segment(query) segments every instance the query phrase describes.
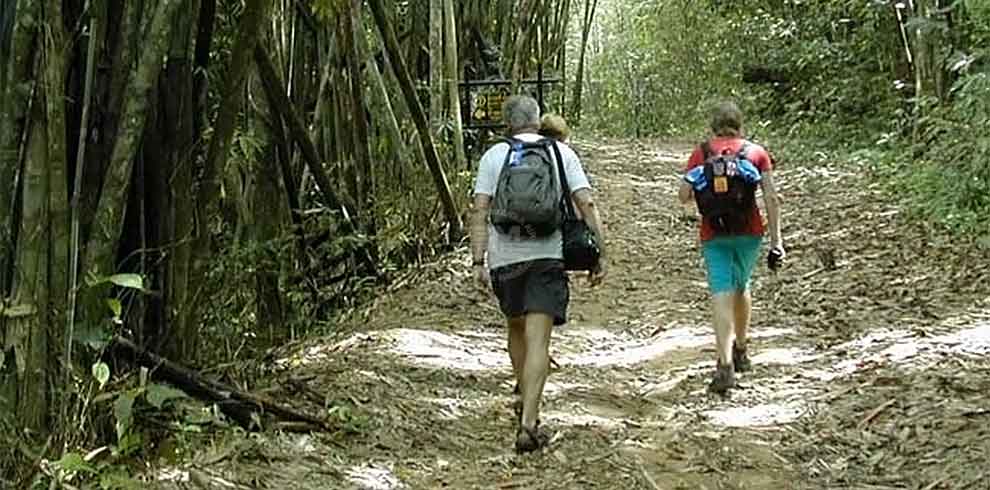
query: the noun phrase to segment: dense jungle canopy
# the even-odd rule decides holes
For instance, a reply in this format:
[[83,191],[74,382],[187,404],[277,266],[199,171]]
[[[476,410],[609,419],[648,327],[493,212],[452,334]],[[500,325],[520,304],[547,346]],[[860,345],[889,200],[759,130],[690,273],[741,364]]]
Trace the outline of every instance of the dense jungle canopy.
[[[876,483],[872,488],[958,488],[984,471],[990,434],[960,422],[952,427],[974,431],[965,456],[922,432],[920,419],[952,396],[917,394],[910,405],[879,381],[846,409],[854,424],[826,441],[775,441],[789,450],[754,463],[760,478],[729,484],[740,465],[705,456],[706,435],[685,429],[678,458],[640,455],[619,461],[617,444],[583,432],[542,462],[482,464],[491,453],[463,453],[488,441],[485,410],[463,402],[448,410],[474,413],[475,427],[432,417],[419,395],[464,401],[483,395],[449,392],[449,386],[481,386],[504,391],[499,380],[372,360],[392,343],[371,335],[337,343],[347,333],[439,325],[480,327],[498,319],[485,296],[464,290],[466,223],[478,157],[501,132],[499,103],[511,92],[539,95],[545,111],[564,115],[601,197],[606,226],[614,231],[619,263],[604,293],[577,292],[581,320],[649,339],[678,322],[707,321],[701,308],[660,310],[701,279],[685,218],[672,196],[690,145],[706,137],[711,106],[730,98],[743,108],[748,136],[771,149],[780,170],[792,266],[760,311],[825,349],[870,331],[884,319],[924,330],[967,311],[985,323],[990,275],[990,2],[983,0],[669,0],[0,0],[0,488],[134,488],[173,465],[204,489],[232,481],[230,488],[438,488],[444,481],[454,488],[502,488],[703,488],[783,488],[772,482]],[[281,433],[325,433],[311,452],[327,473],[280,480],[275,446],[286,462],[304,458]],[[974,373],[957,392],[984,395],[956,415],[985,422],[989,347],[951,372]],[[647,407],[636,390],[595,393],[629,418],[679,403],[660,397]],[[868,441],[848,439],[893,409],[917,423],[905,434],[889,428]],[[581,374],[564,374],[599,387],[634,382],[629,369]],[[442,479],[403,461],[415,453],[410,441],[421,441]],[[658,475],[667,472],[710,477],[669,487]],[[330,466],[372,467],[377,484]],[[237,469],[253,450],[268,469]],[[314,356],[326,364],[310,373],[290,371]],[[936,391],[951,382],[938,376],[917,381]],[[608,349],[585,338],[561,348]],[[368,442],[368,433],[392,433],[390,442]],[[567,444],[591,448],[596,454],[567,453]],[[912,438],[930,453],[907,455]],[[231,463],[222,475],[202,468]],[[815,453],[815,445],[830,445],[830,456]],[[885,474],[880,461],[901,468]],[[485,357],[465,347],[464,358]],[[978,463],[949,465],[951,457]]]

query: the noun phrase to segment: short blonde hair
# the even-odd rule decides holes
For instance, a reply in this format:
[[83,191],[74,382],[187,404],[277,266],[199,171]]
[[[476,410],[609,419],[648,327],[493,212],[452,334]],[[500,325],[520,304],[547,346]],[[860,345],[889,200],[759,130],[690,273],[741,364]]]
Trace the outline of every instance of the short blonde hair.
[[711,128],[716,136],[742,136],[743,114],[737,105],[729,100],[718,104],[712,112]]
[[555,139],[564,143],[570,137],[571,131],[566,121],[562,116],[555,114],[547,114],[542,117],[539,133],[544,136]]

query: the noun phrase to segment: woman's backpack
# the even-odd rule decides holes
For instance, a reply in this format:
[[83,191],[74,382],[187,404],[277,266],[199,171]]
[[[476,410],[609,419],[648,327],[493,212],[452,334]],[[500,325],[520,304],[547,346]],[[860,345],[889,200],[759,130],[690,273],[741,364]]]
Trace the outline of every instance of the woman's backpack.
[[728,152],[717,154],[712,151],[710,144],[706,141],[701,146],[703,153],[704,163],[701,168],[705,185],[699,189],[697,185],[694,194],[698,208],[703,218],[709,222],[716,234],[730,234],[741,233],[748,229],[752,208],[756,206],[755,194],[759,179],[759,172],[752,163],[745,158],[749,143],[745,141],[739,151],[734,153]]

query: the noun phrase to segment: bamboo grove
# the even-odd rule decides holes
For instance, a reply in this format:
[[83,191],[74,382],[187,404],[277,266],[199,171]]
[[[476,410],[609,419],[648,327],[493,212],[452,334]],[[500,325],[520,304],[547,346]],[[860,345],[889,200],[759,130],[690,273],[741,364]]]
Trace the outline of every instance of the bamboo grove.
[[[358,284],[387,281],[394,267],[463,238],[468,156],[461,121],[461,80],[507,77],[518,82],[540,64],[561,75],[566,66],[571,1],[387,0],[2,0],[0,88],[0,402],[4,429],[1,458],[30,456],[45,441],[67,444],[87,433],[87,394],[91,389],[90,365],[109,356],[113,337],[127,338],[148,350],[195,367],[227,335],[221,317],[229,298],[246,295],[250,331],[270,342],[284,339],[292,318],[330,317],[335,306],[346,305]],[[249,265],[234,271],[221,266],[250,248]],[[128,368],[117,358],[114,372]],[[548,104],[562,108],[562,96]]]

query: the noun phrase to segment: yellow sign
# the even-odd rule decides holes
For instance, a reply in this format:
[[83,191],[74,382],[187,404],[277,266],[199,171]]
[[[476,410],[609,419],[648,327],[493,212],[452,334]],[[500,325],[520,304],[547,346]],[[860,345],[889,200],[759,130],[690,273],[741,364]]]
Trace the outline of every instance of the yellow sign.
[[473,94],[471,106],[473,110],[471,116],[474,122],[498,124],[503,122],[502,108],[508,93],[505,89],[494,88],[486,90],[482,92]]

